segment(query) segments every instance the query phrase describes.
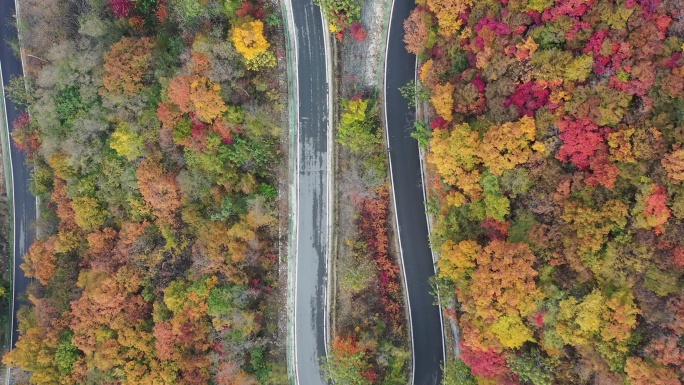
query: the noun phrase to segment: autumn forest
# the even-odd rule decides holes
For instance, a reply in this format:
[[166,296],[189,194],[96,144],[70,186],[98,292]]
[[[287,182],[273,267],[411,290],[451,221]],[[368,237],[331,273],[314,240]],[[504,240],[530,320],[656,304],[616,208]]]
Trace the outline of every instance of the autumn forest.
[[15,123],[14,142],[31,156],[35,194],[41,201],[37,240],[31,247],[22,267],[35,281],[28,290],[29,306],[19,310],[21,338],[3,362],[25,370],[34,384],[283,384],[288,379],[278,326],[279,276],[277,271],[279,206],[277,200],[281,156],[282,113],[286,93],[276,57],[283,54],[280,11],[258,2],[210,2],[150,0],[67,1],[27,2],[23,11],[31,25],[24,34],[26,48],[45,61],[30,67],[27,83],[15,78],[8,94],[30,108]]
[[461,326],[460,357],[447,363],[445,382],[449,384],[680,384],[684,376],[684,243],[684,148],[680,147],[684,137],[684,14],[680,2],[667,0],[428,0],[420,2],[404,25],[406,48],[420,57],[418,99],[430,103],[430,124],[417,124],[417,135],[426,146],[431,195],[430,210],[436,220],[431,242],[440,255],[437,280],[446,316]]
[[[25,77],[12,78],[5,94],[27,110],[13,122],[12,143],[29,157],[33,193],[39,200],[36,237],[21,267],[32,280],[18,315],[20,338],[1,362],[16,369],[17,384],[152,384],[280,385],[292,383],[288,328],[288,233],[292,213],[289,201],[292,85],[288,76],[288,38],[279,2],[258,0],[22,0],[21,51],[32,55]],[[661,384],[681,385],[684,381],[684,7],[679,0],[419,0],[403,25],[405,49],[418,57],[416,80],[401,89],[418,111],[413,134],[423,156],[432,249],[437,259],[432,287],[447,329],[447,361],[443,363],[443,385]],[[321,363],[321,372],[338,385],[403,384],[410,378],[411,329],[394,223],[382,95],[376,88],[357,89],[355,84],[342,84],[336,101],[335,142],[339,147],[338,192],[348,207],[338,223],[346,226],[334,264],[339,273],[329,358]],[[335,48],[358,49],[368,36],[379,37],[378,25],[362,25],[362,8],[375,0],[319,0]],[[342,69],[358,64],[342,61]]]

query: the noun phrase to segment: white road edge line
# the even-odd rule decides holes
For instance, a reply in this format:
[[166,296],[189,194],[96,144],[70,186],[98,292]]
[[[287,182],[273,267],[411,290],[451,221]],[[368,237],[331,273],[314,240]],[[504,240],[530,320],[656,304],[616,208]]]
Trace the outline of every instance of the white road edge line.
[[390,179],[392,187],[392,200],[394,212],[395,225],[397,230],[397,236],[399,245],[400,259],[403,272],[404,289],[408,311],[408,319],[410,332],[411,348],[411,372],[408,385],[414,384],[415,376],[415,351],[414,332],[412,320],[410,300],[408,289],[408,285],[401,241],[401,234],[399,226],[396,199],[396,194],[394,190],[394,180],[392,162],[389,139],[389,124],[387,116],[387,69],[389,45],[392,28],[392,19],[395,0],[392,0],[390,11],[388,29],[386,40],[384,63],[383,82],[383,89],[384,93],[383,102],[384,106],[385,126],[387,138],[387,146],[390,174]]

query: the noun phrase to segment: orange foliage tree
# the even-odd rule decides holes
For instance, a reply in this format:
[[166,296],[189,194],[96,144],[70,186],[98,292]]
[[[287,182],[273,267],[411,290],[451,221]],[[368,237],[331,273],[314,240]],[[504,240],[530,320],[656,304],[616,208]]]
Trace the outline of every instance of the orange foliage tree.
[[681,385],[681,382],[677,379],[677,375],[669,368],[648,363],[640,358],[636,357],[631,357],[626,360],[625,371],[630,384],[635,385],[649,385],[653,384],[672,385]]
[[633,210],[633,215],[635,219],[635,227],[642,228],[649,230],[653,229],[657,235],[662,233],[663,227],[671,215],[671,211],[667,205],[667,190],[662,186],[652,184],[648,184],[641,187],[642,193],[637,196],[637,200]]
[[55,263],[57,259],[55,247],[57,240],[57,236],[52,236],[45,240],[36,240],[31,246],[28,253],[24,257],[24,262],[21,267],[24,270],[27,277],[34,277],[38,279],[41,284],[46,285],[52,276],[56,267]]
[[152,159],[145,159],[138,167],[136,171],[136,176],[141,194],[154,210],[155,215],[161,219],[172,222],[177,210],[181,207],[180,192],[175,176],[167,172],[159,162]]
[[504,315],[517,315],[521,317],[525,317],[533,313],[537,308],[536,301],[543,297],[542,293],[536,286],[535,279],[537,273],[532,266],[536,259],[527,244],[521,243],[511,243],[496,240],[491,242],[477,253],[475,261],[477,265],[469,282],[469,287],[461,291],[462,296],[468,300],[464,302],[464,311],[471,313],[488,322],[492,322]]
[[662,160],[662,164],[665,169],[667,173],[668,178],[674,183],[681,183],[684,179],[684,149],[679,149],[666,155]]
[[181,112],[186,113],[192,112],[196,113],[198,118],[205,122],[210,123],[227,111],[227,106],[223,101],[220,93],[221,87],[205,77],[198,75],[180,75],[170,80],[168,91],[168,96],[179,108]]
[[431,17],[424,7],[415,7],[408,18],[404,22],[404,28],[405,32],[404,39],[407,51],[417,55],[421,53],[424,49],[430,32],[429,27],[429,19]]
[[104,66],[105,72],[102,80],[106,91],[114,93],[131,95],[139,92],[143,85],[143,77],[149,68],[154,45],[154,41],[148,37],[136,38],[128,37],[124,37],[113,45],[111,48],[104,56]]

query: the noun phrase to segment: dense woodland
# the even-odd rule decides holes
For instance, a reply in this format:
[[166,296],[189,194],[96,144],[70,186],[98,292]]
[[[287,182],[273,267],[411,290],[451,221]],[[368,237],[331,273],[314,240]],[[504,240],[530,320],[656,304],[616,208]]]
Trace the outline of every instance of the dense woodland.
[[431,174],[432,210],[436,217],[432,242],[440,256],[437,282],[444,297],[456,297],[459,303],[446,309],[447,316],[457,319],[462,332],[460,361],[450,362],[447,371],[447,384],[680,384],[684,377],[684,185],[684,11],[681,2],[672,0],[422,0],[405,23],[407,49],[421,58],[419,95],[429,99],[433,114],[428,129],[421,125],[420,137],[430,136],[427,160]]
[[278,281],[278,167],[282,162],[281,139],[283,133],[284,63],[276,58],[283,55],[279,10],[273,5],[257,1],[141,0],[25,1],[20,22],[31,77],[27,85],[15,79],[9,95],[27,105],[29,113],[14,121],[14,142],[29,154],[34,167],[35,194],[41,199],[41,218],[37,226],[39,239],[32,245],[22,267],[36,281],[27,293],[30,304],[19,312],[21,336],[16,347],[2,361],[27,371],[33,384],[282,384],[288,383],[277,313],[284,294]]

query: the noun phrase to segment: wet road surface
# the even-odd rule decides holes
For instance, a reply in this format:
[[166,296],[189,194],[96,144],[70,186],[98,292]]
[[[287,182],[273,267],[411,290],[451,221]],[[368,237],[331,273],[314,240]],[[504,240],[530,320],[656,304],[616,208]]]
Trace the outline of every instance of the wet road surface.
[[325,355],[325,329],[328,239],[328,190],[327,186],[328,116],[328,89],[325,57],[324,32],[320,10],[311,0],[292,0],[296,38],[298,90],[298,103],[297,193],[295,292],[295,369],[297,382],[301,385],[323,385],[327,383],[320,370],[320,361]]

